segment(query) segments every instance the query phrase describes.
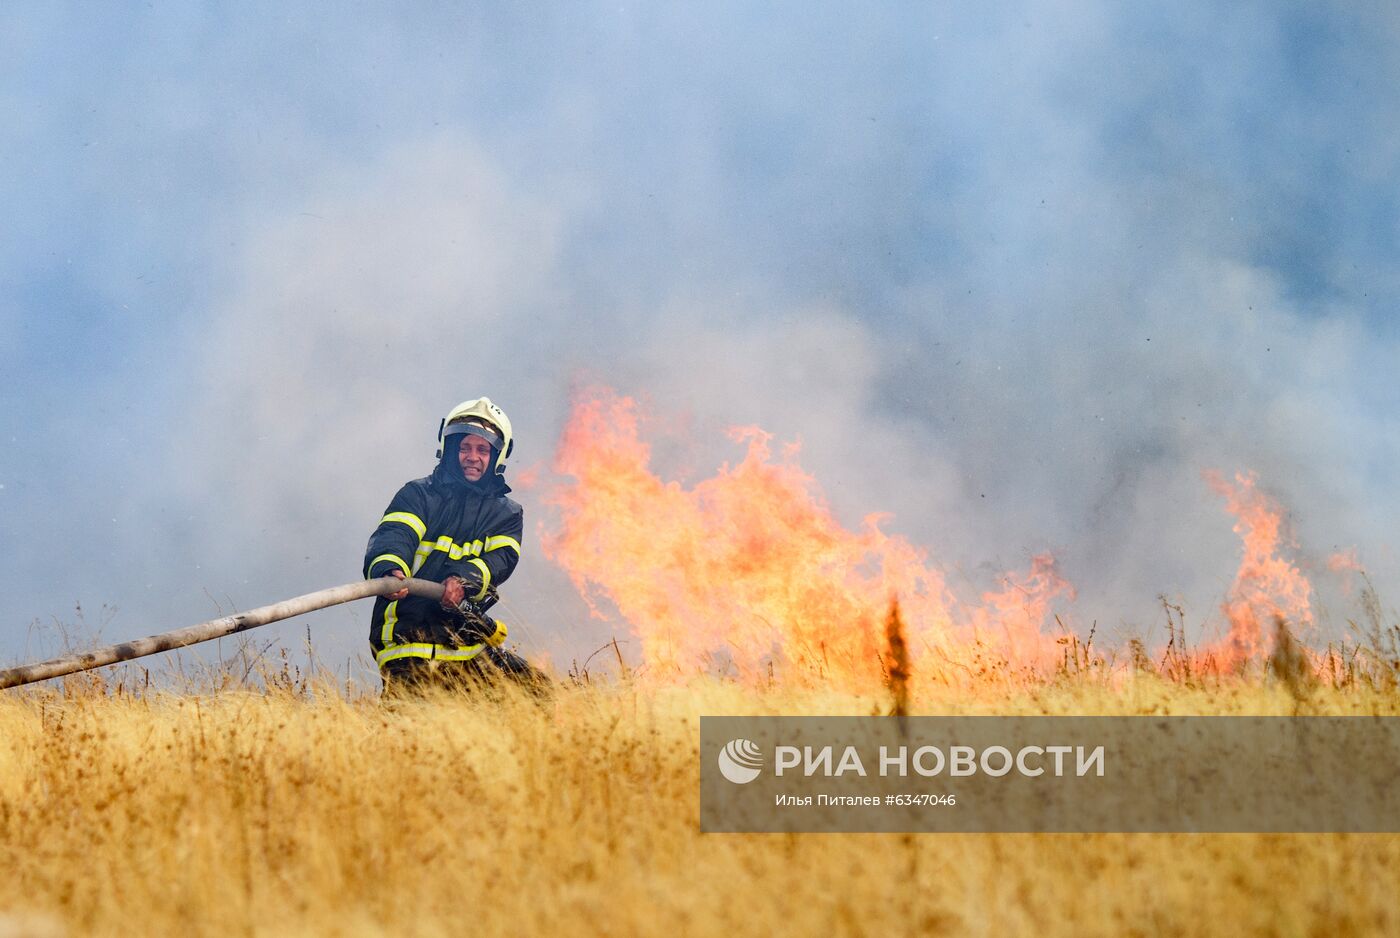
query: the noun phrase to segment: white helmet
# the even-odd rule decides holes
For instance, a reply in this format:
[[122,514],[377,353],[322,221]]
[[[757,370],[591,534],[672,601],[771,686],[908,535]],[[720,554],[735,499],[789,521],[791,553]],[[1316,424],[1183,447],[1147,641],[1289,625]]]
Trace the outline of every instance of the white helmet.
[[504,475],[507,460],[513,448],[511,423],[506,414],[487,397],[465,401],[453,408],[439,425],[437,458],[442,458],[446,437],[467,433],[481,436],[489,441],[497,454],[493,473],[498,476]]

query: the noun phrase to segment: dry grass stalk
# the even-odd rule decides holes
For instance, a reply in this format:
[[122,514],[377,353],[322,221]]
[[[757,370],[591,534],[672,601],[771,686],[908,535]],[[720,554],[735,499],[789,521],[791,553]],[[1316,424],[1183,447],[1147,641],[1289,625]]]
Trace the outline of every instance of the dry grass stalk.
[[888,658],[886,681],[892,700],[891,716],[906,717],[909,711],[909,685],[911,673],[909,650],[906,642],[904,624],[900,615],[897,598],[892,598],[886,621],[885,634]]

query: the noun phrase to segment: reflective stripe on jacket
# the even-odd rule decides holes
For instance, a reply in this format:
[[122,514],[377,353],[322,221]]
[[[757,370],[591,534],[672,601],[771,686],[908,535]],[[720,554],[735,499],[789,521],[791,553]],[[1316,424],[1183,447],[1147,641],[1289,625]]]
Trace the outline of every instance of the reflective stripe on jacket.
[[[467,598],[483,600],[489,587],[498,587],[511,575],[520,557],[523,528],[523,507],[505,495],[510,488],[497,476],[472,485],[451,474],[456,467],[442,463],[432,476],[406,483],[394,497],[369,540],[362,573],[368,578],[381,577],[397,567],[406,575],[439,582],[450,576],[461,576],[467,583]],[[453,619],[435,601],[412,596],[396,601],[377,598],[371,617],[370,644],[379,665],[405,655],[463,660],[481,652],[480,641],[465,641],[452,629]]]

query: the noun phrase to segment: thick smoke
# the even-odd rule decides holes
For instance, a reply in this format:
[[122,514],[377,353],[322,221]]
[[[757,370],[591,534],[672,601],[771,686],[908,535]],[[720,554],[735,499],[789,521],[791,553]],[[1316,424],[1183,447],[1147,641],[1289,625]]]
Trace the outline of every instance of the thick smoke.
[[[32,241],[0,258],[18,301],[4,315],[7,358],[17,363],[1,479],[8,553],[31,588],[5,600],[5,653],[19,656],[28,620],[66,617],[73,598],[121,606],[108,637],[176,625],[354,578],[365,538],[397,484],[430,470],[437,418],[457,400],[487,393],[508,409],[521,437],[515,471],[538,470],[521,494],[531,525],[548,522],[549,458],[576,384],[603,382],[646,400],[656,418],[660,471],[694,481],[739,454],[723,428],[752,423],[802,447],[801,459],[849,525],[877,510],[973,591],[1049,549],[1080,591],[1071,622],[1152,637],[1159,593],[1184,604],[1194,627],[1215,627],[1240,551],[1228,517],[1201,473],[1249,468],[1285,507],[1333,628],[1353,610],[1324,570],[1326,555],[1352,546],[1391,603],[1400,584],[1391,470],[1400,454],[1393,379],[1400,341],[1385,315],[1400,293],[1394,270],[1395,23],[1390,15],[1252,5],[1206,16],[1077,5],[887,16],[716,8],[680,14],[595,8],[566,23],[449,16],[323,21],[237,13],[229,22],[170,21],[125,43],[97,41],[113,25],[40,22],[9,59],[17,141],[3,187]],[[564,578],[539,554],[534,527],[508,603],[527,645],[566,663],[624,628],[591,620]],[[362,656],[367,609],[342,609],[313,619],[316,645],[330,664]],[[84,543],[82,562],[57,562],[43,549],[59,531]],[[268,632],[293,644],[302,624]]]

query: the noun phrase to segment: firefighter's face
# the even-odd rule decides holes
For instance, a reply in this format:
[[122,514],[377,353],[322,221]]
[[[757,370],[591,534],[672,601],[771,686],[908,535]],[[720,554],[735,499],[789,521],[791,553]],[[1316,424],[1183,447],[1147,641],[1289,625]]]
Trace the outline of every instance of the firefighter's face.
[[491,455],[491,446],[484,438],[471,434],[466,434],[461,437],[458,455],[460,466],[467,480],[473,482],[480,480],[490,465]]

